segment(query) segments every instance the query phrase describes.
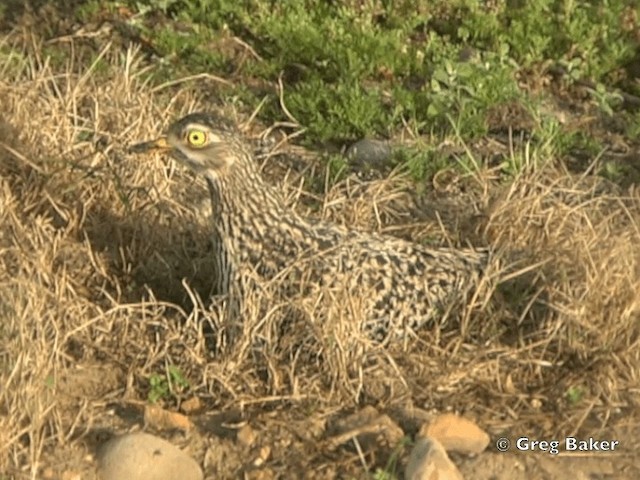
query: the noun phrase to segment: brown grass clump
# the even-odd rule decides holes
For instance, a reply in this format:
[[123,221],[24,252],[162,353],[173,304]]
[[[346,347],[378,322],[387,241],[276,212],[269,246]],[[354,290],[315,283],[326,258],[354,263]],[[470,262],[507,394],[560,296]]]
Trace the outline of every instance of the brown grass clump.
[[640,239],[640,198],[634,189],[624,192],[602,179],[569,174],[561,169],[550,166],[532,174],[524,175],[513,183],[491,213],[487,225],[488,238],[492,243],[506,245],[526,256],[529,263],[541,263],[529,276],[536,296],[545,308],[540,318],[526,310],[514,325],[521,328],[517,345],[528,348],[534,375],[523,377],[523,385],[540,382],[542,370],[549,370],[553,381],[545,387],[547,399],[554,399],[565,415],[569,413],[566,402],[571,390],[579,388],[592,409],[610,414],[613,406],[635,405],[634,391],[638,386],[640,297],[640,252],[637,247]]
[[[374,404],[381,408],[408,405],[468,412],[493,431],[570,432],[602,430],[635,407],[639,373],[639,241],[640,200],[635,192],[622,193],[598,179],[576,177],[550,165],[519,177],[506,189],[484,180],[474,197],[475,207],[489,204],[488,192],[497,196],[471,243],[495,245],[506,268],[493,274],[493,281],[461,310],[406,345],[374,346],[352,328],[363,292],[319,291],[283,298],[277,281],[263,286],[238,318],[225,318],[224,299],[210,300],[212,266],[203,182],[163,158],[132,158],[125,153],[128,144],[155,136],[170,120],[199,106],[192,89],[154,90],[144,83],[144,71],[135,52],[119,53],[106,48],[91,69],[68,66],[56,70],[34,52],[2,59],[0,160],[0,471],[14,478],[37,478],[54,457],[98,427],[129,428],[124,418],[117,423],[108,412],[113,406],[146,400],[152,374],[165,374],[168,365],[177,366],[190,384],[165,400],[171,407],[196,394],[210,410],[277,411],[283,422],[324,418],[356,404]],[[400,175],[379,181],[354,183],[352,178],[331,187],[323,199],[321,214],[331,219],[421,240],[460,244],[450,224],[425,221],[408,179]],[[327,464],[320,444],[316,451],[307,446],[297,461],[307,468]],[[286,462],[291,451],[273,452],[274,461]],[[301,197],[298,184],[287,187],[292,199]]]

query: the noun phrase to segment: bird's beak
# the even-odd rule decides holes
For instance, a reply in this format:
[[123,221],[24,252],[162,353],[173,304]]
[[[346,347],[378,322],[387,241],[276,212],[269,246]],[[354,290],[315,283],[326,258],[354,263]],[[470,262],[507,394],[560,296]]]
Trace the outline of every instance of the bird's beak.
[[143,153],[153,151],[166,151],[172,149],[168,141],[166,136],[163,136],[155,140],[140,143],[133,145],[129,148],[129,153]]

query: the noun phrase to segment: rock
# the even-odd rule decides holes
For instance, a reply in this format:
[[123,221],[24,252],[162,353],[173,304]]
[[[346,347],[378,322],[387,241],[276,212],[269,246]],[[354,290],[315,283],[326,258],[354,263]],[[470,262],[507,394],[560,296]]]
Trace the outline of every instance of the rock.
[[271,480],[277,478],[274,472],[270,469],[262,469],[260,470],[251,470],[244,472],[244,480]]
[[46,480],[49,480],[55,478],[55,474],[54,470],[50,467],[46,467],[42,472],[42,478]]
[[490,436],[473,422],[454,414],[443,414],[434,419],[431,423],[422,427],[418,435],[429,437],[438,440],[447,451],[454,451],[467,454],[478,454],[485,450],[490,441]]
[[202,408],[202,403],[199,398],[195,396],[181,403],[181,409],[185,414],[191,414],[200,411]]
[[349,163],[353,167],[357,167],[367,169],[382,169],[390,159],[392,154],[392,150],[388,143],[383,141],[368,139],[363,139],[354,143],[346,150],[345,155]]
[[257,435],[250,425],[247,423],[238,430],[236,436],[238,442],[245,447],[251,447],[254,443],[256,439]]
[[436,416],[436,414],[414,406],[410,404],[393,408],[391,415],[393,419],[397,422],[404,432],[413,436],[417,434],[421,427],[425,424],[430,424]]
[[465,46],[459,51],[458,58],[460,62],[468,62],[479,59],[478,51],[472,47],[468,46]]
[[368,406],[357,412],[336,422],[334,429],[335,434],[331,438],[330,445],[335,448],[339,445],[350,442],[356,437],[360,446],[363,451],[370,451],[375,449],[379,446],[389,447],[393,448],[399,443],[404,436],[402,429],[386,414],[380,414],[374,407]]
[[140,432],[115,437],[103,445],[97,455],[99,478],[105,480],[203,480],[203,473],[199,466],[192,458],[170,443],[156,436]]
[[184,431],[188,431],[192,429],[193,425],[189,418],[183,414],[162,409],[162,408],[156,405],[146,405],[144,411],[144,421],[146,426],[149,426],[159,430],[169,430],[178,429]]
[[257,450],[255,457],[252,462],[255,467],[259,467],[263,465],[269,458],[271,454],[271,448],[268,446],[263,446]]
[[78,472],[71,470],[67,470],[65,471],[64,471],[61,477],[60,476],[61,480],[82,480],[82,474]]
[[427,437],[423,437],[418,439],[410,455],[407,466],[405,470],[405,480],[463,480],[462,475],[456,466],[449,458],[443,446],[437,440]]

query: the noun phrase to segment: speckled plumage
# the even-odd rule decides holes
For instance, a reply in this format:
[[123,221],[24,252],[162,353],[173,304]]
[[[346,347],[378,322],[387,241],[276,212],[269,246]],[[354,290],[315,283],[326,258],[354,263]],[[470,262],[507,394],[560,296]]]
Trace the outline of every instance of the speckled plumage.
[[[250,150],[241,137],[228,122],[212,114],[190,114],[171,126],[166,137],[173,157],[204,175],[208,184],[212,200],[214,237],[219,272],[217,290],[221,293],[241,294],[247,272],[255,272],[269,280],[284,270],[295,273],[286,279],[298,278],[304,274],[318,285],[330,287],[347,283],[350,289],[365,292],[367,318],[362,328],[374,340],[400,336],[408,329],[416,330],[428,321],[452,299],[465,293],[477,283],[489,259],[487,250],[430,248],[397,238],[353,230],[325,221],[305,218],[286,206],[278,190],[261,177]],[[193,125],[212,132],[207,147],[195,149],[187,145],[185,132]]]

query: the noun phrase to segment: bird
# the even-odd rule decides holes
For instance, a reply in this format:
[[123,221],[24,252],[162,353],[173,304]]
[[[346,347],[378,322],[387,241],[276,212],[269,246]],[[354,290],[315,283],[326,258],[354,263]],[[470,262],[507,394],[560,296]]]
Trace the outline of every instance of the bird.
[[392,236],[350,228],[322,219],[304,217],[287,204],[278,188],[263,177],[249,145],[232,121],[218,114],[207,112],[195,112],[187,115],[171,124],[163,136],[131,146],[130,152],[137,154],[154,151],[163,152],[203,177],[207,183],[213,211],[212,220],[215,261],[217,272],[214,288],[219,294],[242,297],[250,284],[249,277],[256,274],[265,280],[274,279],[284,271],[294,273],[285,279],[292,282],[304,276],[321,287],[336,287],[343,281],[355,291],[364,293],[364,314],[358,329],[371,340],[381,342],[405,337],[410,332],[417,333],[419,329],[442,313],[454,300],[459,299],[476,287],[485,274],[491,258],[491,250],[487,248],[430,247]]

